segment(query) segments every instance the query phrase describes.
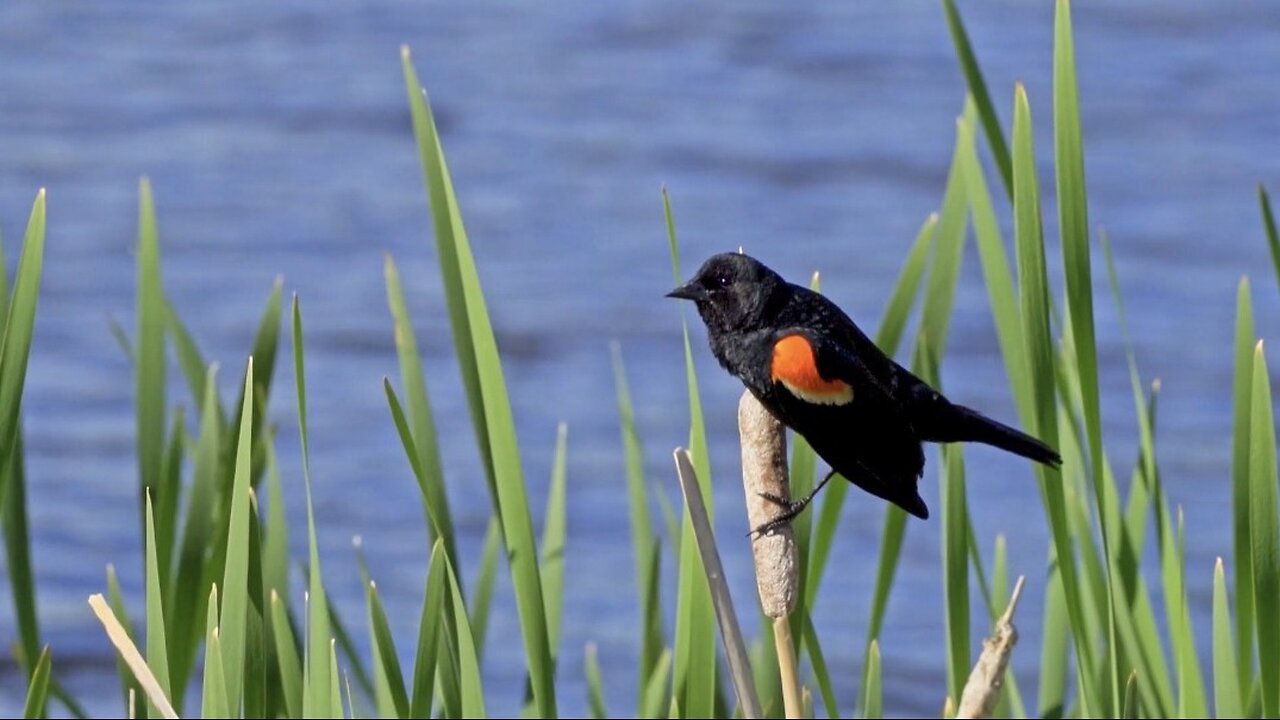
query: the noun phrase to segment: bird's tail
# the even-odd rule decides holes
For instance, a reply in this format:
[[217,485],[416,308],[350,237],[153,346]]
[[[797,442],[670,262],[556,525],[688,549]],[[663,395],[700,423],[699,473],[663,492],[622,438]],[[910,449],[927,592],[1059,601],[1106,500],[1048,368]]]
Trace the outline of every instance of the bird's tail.
[[1060,454],[1041,441],[1029,435],[983,415],[969,408],[958,405],[953,405],[955,412],[952,422],[948,423],[956,436],[952,441],[976,441],[993,446],[1046,465],[1055,467],[1061,464]]

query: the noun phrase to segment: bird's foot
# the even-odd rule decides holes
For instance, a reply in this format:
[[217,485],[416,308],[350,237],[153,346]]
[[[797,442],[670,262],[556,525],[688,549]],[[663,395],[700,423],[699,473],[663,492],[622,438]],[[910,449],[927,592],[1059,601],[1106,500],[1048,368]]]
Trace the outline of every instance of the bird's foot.
[[772,534],[778,529],[788,524],[791,520],[802,512],[808,504],[807,499],[803,501],[793,502],[774,494],[761,492],[757,495],[782,508],[783,512],[766,522],[756,527],[747,534],[749,538],[755,539]]
[[828,473],[820,483],[803,498],[793,501],[771,493],[762,492],[756,493],[762,498],[782,508],[783,512],[747,533],[749,538],[755,539],[769,535],[779,528],[787,524],[804,510],[835,474],[834,470]]

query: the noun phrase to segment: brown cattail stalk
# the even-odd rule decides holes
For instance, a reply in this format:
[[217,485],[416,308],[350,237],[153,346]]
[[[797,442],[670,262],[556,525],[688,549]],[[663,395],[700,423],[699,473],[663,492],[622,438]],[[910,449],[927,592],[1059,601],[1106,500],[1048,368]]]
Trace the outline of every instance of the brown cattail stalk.
[[[789,618],[799,598],[797,550],[791,526],[784,525],[767,534],[754,538],[752,545],[759,596],[764,613],[772,619],[787,718],[803,717],[803,703]],[[744,392],[739,405],[739,417],[744,487],[749,524],[754,529],[776,517],[784,509],[761,495],[769,495],[786,500],[790,500],[785,428],[750,392]]]
[[1025,577],[1018,577],[1007,609],[997,622],[993,635],[985,640],[983,650],[963,690],[956,718],[988,718],[997,703],[1003,685],[1005,673],[1012,650],[1018,639],[1017,632],[1012,622],[1012,617],[1024,586]]

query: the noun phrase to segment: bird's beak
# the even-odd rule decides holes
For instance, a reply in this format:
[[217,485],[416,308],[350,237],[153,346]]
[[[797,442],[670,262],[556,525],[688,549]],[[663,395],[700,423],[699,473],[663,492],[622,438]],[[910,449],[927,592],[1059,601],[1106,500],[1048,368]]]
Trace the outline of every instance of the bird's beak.
[[691,282],[678,287],[666,294],[667,297],[697,301],[704,299],[706,296],[705,290],[698,285]]

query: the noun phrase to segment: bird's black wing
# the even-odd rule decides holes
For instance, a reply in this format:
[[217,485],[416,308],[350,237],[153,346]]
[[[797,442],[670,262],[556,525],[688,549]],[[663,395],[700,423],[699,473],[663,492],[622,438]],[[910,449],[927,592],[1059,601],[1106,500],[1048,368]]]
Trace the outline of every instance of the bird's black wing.
[[916,492],[916,483],[923,470],[924,457],[919,438],[906,411],[885,379],[864,361],[850,344],[839,342],[828,334],[800,326],[794,326],[777,331],[775,343],[793,336],[803,337],[812,350],[817,372],[822,380],[846,383],[852,391],[847,402],[816,403],[781,382],[782,405],[792,427],[806,437],[820,455],[846,478],[873,494],[896,503],[918,516],[927,516],[927,510]]

